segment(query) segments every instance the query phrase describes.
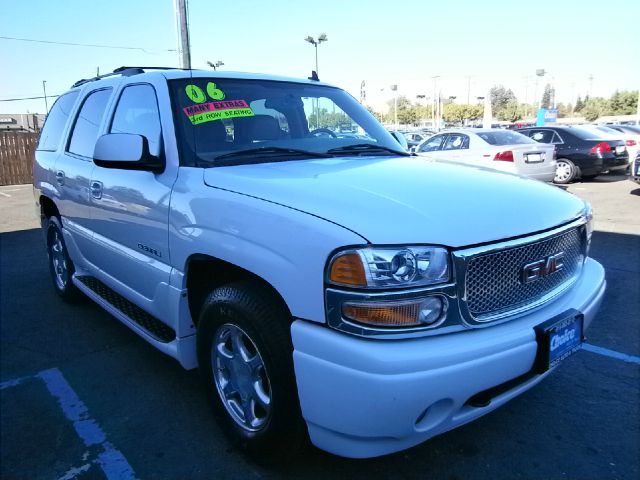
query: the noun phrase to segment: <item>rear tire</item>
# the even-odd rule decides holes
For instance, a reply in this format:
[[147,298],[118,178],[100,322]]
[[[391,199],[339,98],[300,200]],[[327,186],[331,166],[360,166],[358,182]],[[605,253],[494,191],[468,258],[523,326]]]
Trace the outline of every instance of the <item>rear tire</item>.
[[264,461],[281,461],[290,459],[306,442],[307,432],[300,410],[293,366],[293,349],[290,333],[290,314],[280,300],[266,287],[254,282],[238,282],[213,290],[204,302],[199,319],[197,335],[198,363],[208,398],[217,419],[228,438],[238,447]]
[[72,281],[73,274],[75,273],[75,267],[68,254],[62,231],[62,225],[57,217],[54,216],[47,218],[45,226],[49,268],[55,291],[65,302],[76,302],[80,297],[80,292]]
[[575,177],[577,172],[577,168],[570,160],[562,158],[556,161],[556,172],[554,178],[554,183],[561,184],[567,184],[571,182]]

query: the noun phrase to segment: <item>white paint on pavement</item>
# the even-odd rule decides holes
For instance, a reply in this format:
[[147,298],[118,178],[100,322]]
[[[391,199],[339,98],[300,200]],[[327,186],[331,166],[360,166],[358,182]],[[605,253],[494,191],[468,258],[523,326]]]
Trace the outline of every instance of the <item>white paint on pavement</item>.
[[[34,375],[6,381],[0,384],[0,390],[17,386],[29,380],[38,379],[42,380],[50,393],[58,402],[65,416],[73,425],[76,432],[87,447],[94,446],[98,447],[99,451],[96,458],[87,464],[77,468],[71,468],[62,478],[70,480],[88,470],[91,464],[97,464],[102,470],[108,480],[135,480],[135,473],[122,453],[106,440],[106,435],[96,421],[90,416],[86,405],[82,402],[61,373],[56,367],[38,373]],[[86,454],[82,461],[87,461]]]

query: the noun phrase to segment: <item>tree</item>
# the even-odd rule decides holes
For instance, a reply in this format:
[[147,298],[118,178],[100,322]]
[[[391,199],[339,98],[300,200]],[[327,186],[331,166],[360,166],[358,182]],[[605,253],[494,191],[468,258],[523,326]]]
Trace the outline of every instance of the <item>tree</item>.
[[383,122],[384,120],[384,115],[381,113],[373,109],[371,106],[367,105],[366,108],[378,121]]
[[341,112],[336,112],[330,113],[326,108],[322,108],[318,111],[313,113],[309,116],[309,125],[315,128],[328,128],[332,130],[339,130],[341,126],[351,126],[353,121],[345,114]]
[[626,91],[620,92],[616,90],[609,100],[607,110],[606,108],[606,113],[610,115],[630,115],[635,113],[637,108],[638,95],[638,91]]
[[565,104],[561,102],[557,104],[558,116],[559,117],[567,117],[571,115],[572,113],[572,105],[571,103]]
[[509,103],[513,102],[517,102],[517,98],[511,89],[507,89],[502,85],[497,85],[492,87],[490,91],[490,95],[492,110],[495,115],[497,111],[505,108]]
[[481,118],[483,114],[483,107],[479,105],[447,103],[443,107],[443,119],[448,122],[464,124],[466,120],[472,121]]
[[593,105],[592,103],[587,105],[583,108],[581,112],[586,120],[590,122],[592,122],[598,119],[600,115],[600,111],[598,107],[594,104]]
[[574,110],[576,112],[581,112],[585,105],[580,96],[577,97],[579,98],[577,98]]
[[507,103],[504,107],[497,112],[494,112],[494,116],[499,120],[513,122],[522,118],[523,116],[523,110],[516,100],[511,102]]
[[548,82],[545,86],[542,98],[541,104],[541,108],[543,108],[547,109],[552,107],[552,100],[555,94],[554,90]]

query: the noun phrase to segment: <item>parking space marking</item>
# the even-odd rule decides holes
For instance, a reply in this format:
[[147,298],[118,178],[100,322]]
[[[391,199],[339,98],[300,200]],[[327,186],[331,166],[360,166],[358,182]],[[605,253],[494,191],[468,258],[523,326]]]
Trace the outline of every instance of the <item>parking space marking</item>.
[[640,365],[640,356],[629,355],[612,350],[585,343],[582,345],[582,349],[587,351],[623,361],[626,362]]
[[8,194],[1,191],[0,190],[0,195],[5,196],[3,197],[11,198],[11,195]]
[[[102,451],[98,454],[96,459],[90,462],[98,465],[109,480],[124,479],[135,479],[135,473],[122,453],[107,441],[105,433],[94,419],[90,417],[87,406],[82,402],[66,380],[58,368],[43,371],[31,376],[5,381],[0,384],[0,390],[18,386],[28,380],[41,379],[50,393],[57,401],[67,419],[71,421],[76,432],[87,447],[94,446],[101,447]],[[71,468],[63,478],[71,479],[87,470],[87,465],[77,468]]]

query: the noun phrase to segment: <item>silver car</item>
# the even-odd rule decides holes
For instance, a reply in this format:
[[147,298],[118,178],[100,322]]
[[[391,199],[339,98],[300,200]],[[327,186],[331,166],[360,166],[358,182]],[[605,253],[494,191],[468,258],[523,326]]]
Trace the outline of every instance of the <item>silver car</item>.
[[416,155],[433,158],[450,160],[476,166],[481,166],[522,175],[546,182],[551,182],[555,175],[556,166],[555,155],[555,147],[550,144],[541,144],[517,132],[500,129],[459,129],[445,131],[430,137],[421,143],[415,150]]

